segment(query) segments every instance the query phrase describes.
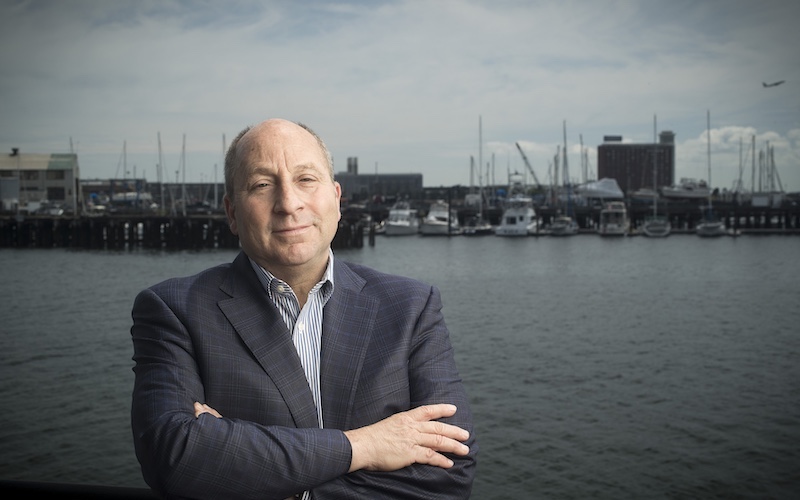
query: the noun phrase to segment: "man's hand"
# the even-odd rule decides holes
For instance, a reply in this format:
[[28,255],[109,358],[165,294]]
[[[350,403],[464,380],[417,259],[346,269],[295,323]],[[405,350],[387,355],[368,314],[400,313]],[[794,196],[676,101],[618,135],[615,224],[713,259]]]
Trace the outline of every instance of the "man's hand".
[[427,464],[444,468],[450,468],[454,462],[440,453],[452,453],[458,455],[467,455],[470,449],[460,441],[469,439],[469,433],[462,428],[434,420],[455,415],[456,406],[448,404],[424,405],[414,409],[396,414],[374,424],[345,432],[346,437],[350,440],[352,448],[352,458],[350,472],[362,469],[377,471],[394,471],[415,463]]
[[201,414],[205,413],[209,413],[217,418],[222,418],[221,414],[220,414],[213,408],[205,404],[202,404],[196,401],[194,404],[195,415],[197,419]]
[[[363,469],[375,471],[394,471],[415,463],[427,464],[444,468],[450,468],[454,462],[440,453],[452,453],[458,455],[465,455],[469,453],[469,448],[461,442],[469,439],[469,432],[459,427],[435,420],[454,415],[457,407],[450,404],[433,404],[420,407],[393,415],[375,424],[343,432],[352,445],[352,457],[349,472]],[[218,418],[222,418],[221,414],[208,405],[194,402],[195,417],[208,413]]]

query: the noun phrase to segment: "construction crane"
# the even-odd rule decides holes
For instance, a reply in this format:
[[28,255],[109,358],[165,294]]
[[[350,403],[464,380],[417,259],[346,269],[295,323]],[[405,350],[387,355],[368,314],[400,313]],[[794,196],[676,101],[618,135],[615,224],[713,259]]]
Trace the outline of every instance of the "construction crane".
[[519,142],[515,142],[516,146],[519,151],[526,166],[529,171],[532,175],[534,180],[536,183],[536,188],[539,189],[542,187],[538,180],[538,179],[527,157],[520,146]]

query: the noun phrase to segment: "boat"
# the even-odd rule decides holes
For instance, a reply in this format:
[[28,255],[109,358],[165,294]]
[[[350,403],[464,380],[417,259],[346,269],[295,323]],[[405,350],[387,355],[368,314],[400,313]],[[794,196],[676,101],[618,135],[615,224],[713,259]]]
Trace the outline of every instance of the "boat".
[[703,217],[696,227],[696,234],[701,237],[711,237],[726,236],[729,234],[723,221],[714,216],[713,212],[706,210],[703,213]]
[[671,232],[671,224],[666,216],[656,215],[646,217],[642,227],[642,234],[649,237],[667,237]]
[[592,199],[611,200],[624,199],[624,194],[615,178],[604,178],[575,187],[577,194],[588,200]]
[[475,215],[469,218],[468,218],[463,227],[463,234],[467,236],[475,236],[490,235],[494,233],[494,227],[479,215]]
[[[713,211],[711,192],[712,191],[708,190],[707,198],[708,202],[706,209],[702,209],[702,218],[695,228],[697,236],[704,237],[716,237],[728,235],[724,222],[717,217]],[[708,178],[710,183],[711,177],[710,140],[710,110],[707,114],[707,146]]]
[[600,214],[600,222],[596,232],[602,236],[626,236],[629,231],[630,222],[628,216],[626,207],[624,203],[619,201],[613,201],[605,204]]
[[427,215],[424,217],[420,226],[420,233],[423,235],[444,235],[444,236],[461,234],[462,230],[459,224],[457,213],[454,209],[450,209],[449,204],[442,200],[437,200],[430,205]]
[[495,229],[495,235],[500,236],[527,236],[537,234],[538,230],[538,221],[536,212],[533,206],[533,201],[531,197],[520,194],[516,194],[506,199],[500,223]]
[[569,236],[577,234],[579,228],[577,223],[571,215],[573,213],[572,204],[572,187],[569,183],[569,175],[567,150],[566,125],[566,121],[564,124],[563,172],[564,186],[566,193],[566,213],[557,215],[551,223],[549,229],[550,236]]
[[508,195],[503,204],[503,210],[499,225],[495,227],[495,236],[527,236],[537,234],[539,229],[537,214],[534,208],[533,198],[526,194],[526,188],[522,180],[522,175],[517,172],[509,175],[509,186]]
[[571,217],[567,215],[562,215],[555,217],[549,228],[549,234],[552,236],[569,236],[577,234],[579,230],[579,227],[576,221]]
[[645,236],[652,237],[667,237],[671,232],[671,223],[667,217],[658,214],[657,174],[657,164],[655,150],[657,128],[656,119],[654,115],[654,140],[653,163],[653,180],[652,201],[653,211],[652,215],[647,217],[644,222],[642,228],[642,232]]
[[[467,236],[475,236],[490,235],[494,233],[494,228],[489,221],[484,218],[484,210],[483,205],[484,201],[483,180],[483,172],[481,167],[482,161],[482,119],[479,115],[479,173],[478,177],[479,183],[478,193],[473,195],[471,199],[477,201],[477,213],[466,220],[463,229],[463,234]],[[472,174],[474,170],[474,158],[470,157],[470,161],[471,173],[470,177],[472,180]]]
[[416,209],[412,209],[410,205],[407,201],[398,201],[390,208],[388,217],[384,222],[384,227],[385,235],[391,236],[417,235],[420,231],[419,217]]
[[662,187],[661,194],[664,198],[678,199],[701,200],[707,198],[711,195],[711,190],[705,180],[698,180],[691,178],[681,178],[678,184],[671,186]]

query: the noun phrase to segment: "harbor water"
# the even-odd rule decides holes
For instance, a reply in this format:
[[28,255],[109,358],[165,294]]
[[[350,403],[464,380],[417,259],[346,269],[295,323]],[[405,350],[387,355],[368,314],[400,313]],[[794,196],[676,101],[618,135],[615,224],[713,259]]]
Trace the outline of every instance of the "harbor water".
[[[550,499],[695,498],[800,499],[800,237],[782,236],[704,239],[691,235],[673,235],[663,240],[635,237],[608,239],[591,234],[567,238],[433,237],[378,237],[375,246],[335,252],[338,258],[421,279],[439,287],[460,370],[471,400],[480,450],[473,499],[541,498]],[[0,479],[145,487],[133,451],[129,421],[133,372],[130,310],[137,291],[170,276],[191,274],[235,257],[235,250],[197,252],[33,250],[1,250],[0,364]]]

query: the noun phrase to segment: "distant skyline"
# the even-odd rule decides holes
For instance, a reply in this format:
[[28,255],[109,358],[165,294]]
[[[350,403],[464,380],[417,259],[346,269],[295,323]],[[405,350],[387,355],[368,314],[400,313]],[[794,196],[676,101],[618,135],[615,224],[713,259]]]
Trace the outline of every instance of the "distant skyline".
[[590,175],[597,176],[596,149],[606,135],[621,135],[625,142],[652,143],[654,115],[660,132],[668,129],[676,134],[676,178],[708,179],[706,112],[711,118],[711,184],[729,190],[740,176],[746,189],[752,188],[752,137],[757,155],[773,146],[777,171],[785,191],[800,191],[800,36],[796,27],[800,3],[789,1],[706,0],[702,2],[586,1],[534,2],[523,0],[475,1],[183,1],[0,0],[0,151],[30,153],[78,152],[82,178],[141,177],[158,181],[158,134],[161,138],[164,181],[181,180],[181,149],[186,136],[186,181],[222,182],[223,147],[245,126],[274,116],[305,122],[323,137],[333,154],[336,172],[345,171],[348,157],[358,157],[360,173],[421,173],[426,187],[470,184],[470,157],[479,162],[478,122],[481,118],[483,167],[494,160],[495,184],[507,184],[507,171],[527,171],[515,143],[521,144],[540,181],[546,183],[566,125],[571,180],[580,182],[580,141],[588,151]]

